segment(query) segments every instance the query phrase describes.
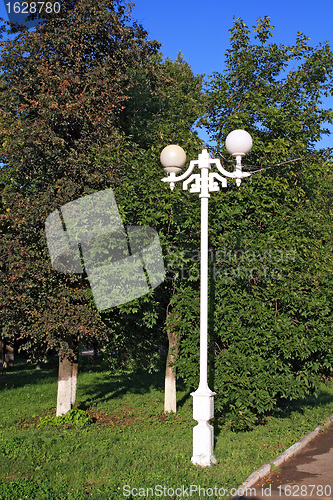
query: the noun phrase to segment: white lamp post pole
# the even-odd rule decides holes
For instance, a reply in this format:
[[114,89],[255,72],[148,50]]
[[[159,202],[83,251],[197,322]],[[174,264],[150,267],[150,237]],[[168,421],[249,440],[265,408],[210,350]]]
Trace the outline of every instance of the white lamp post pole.
[[[168,175],[161,181],[170,183],[170,190],[174,190],[175,182],[183,181],[183,190],[187,190],[191,183],[190,192],[198,192],[201,199],[201,245],[200,280],[200,377],[198,389],[193,393],[193,419],[199,422],[193,429],[193,451],[192,462],[197,465],[206,466],[217,463],[213,453],[214,438],[213,427],[208,423],[214,416],[214,393],[209,389],[207,377],[208,355],[208,200],[212,191],[219,191],[219,181],[223,187],[227,187],[227,177],[236,179],[236,183],[239,187],[242,178],[250,176],[250,173],[242,172],[241,158],[252,149],[252,138],[245,130],[235,130],[229,134],[226,140],[226,147],[230,154],[236,157],[236,167],[235,172],[227,172],[222,166],[219,159],[211,159],[209,154],[205,148],[195,161],[191,161],[189,167],[185,173],[177,177],[176,174],[180,172],[186,161],[186,154],[179,146],[173,145],[165,147],[161,154],[161,162]],[[225,177],[216,172],[209,172],[213,163]],[[200,174],[191,174],[196,164],[200,170]]]
[[201,172],[201,192],[199,196],[201,199],[201,236],[200,269],[200,372],[199,387],[195,392],[191,394],[193,398],[193,418],[199,422],[193,429],[193,451],[192,462],[197,465],[206,466],[217,463],[213,455],[214,435],[214,431],[213,426],[209,424],[209,420],[214,417],[214,397],[215,393],[210,390],[208,386],[207,374],[208,360],[208,214],[209,184],[210,156],[205,149],[199,156],[199,161],[198,166]]

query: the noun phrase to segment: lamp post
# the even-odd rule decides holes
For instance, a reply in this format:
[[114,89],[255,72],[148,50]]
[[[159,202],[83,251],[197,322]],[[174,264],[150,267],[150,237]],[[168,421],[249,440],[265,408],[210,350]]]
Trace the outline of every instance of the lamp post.
[[[240,186],[241,179],[252,175],[247,172],[242,172],[241,158],[252,149],[252,139],[249,133],[243,130],[235,130],[226,137],[225,145],[229,153],[236,158],[235,172],[228,172],[222,167],[219,159],[212,159],[205,148],[199,156],[197,160],[193,160],[184,174],[178,176],[186,161],[186,155],[183,149],[177,145],[171,145],[164,148],[159,157],[167,175],[162,181],[169,182],[172,191],[176,182],[183,181],[183,190],[187,190],[189,186],[192,193],[198,193],[201,200],[201,236],[200,289],[200,379],[198,388],[193,394],[193,419],[199,422],[193,429],[193,451],[192,462],[197,465],[208,466],[217,462],[213,454],[214,435],[213,428],[208,422],[214,417],[214,393],[209,389],[207,377],[208,352],[208,200],[210,196],[209,192],[219,191],[219,181],[223,187],[227,187],[227,177],[235,179],[237,186]],[[212,164],[216,166],[219,172],[210,172]],[[192,174],[195,166],[198,166],[200,173]]]

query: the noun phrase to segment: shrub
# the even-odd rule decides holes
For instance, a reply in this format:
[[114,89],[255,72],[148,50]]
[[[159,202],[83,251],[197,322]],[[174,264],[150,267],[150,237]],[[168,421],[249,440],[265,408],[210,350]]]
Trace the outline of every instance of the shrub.
[[63,425],[81,427],[92,424],[93,420],[91,416],[87,414],[87,412],[80,409],[77,408],[69,410],[66,414],[57,417],[54,415],[43,417],[40,418],[39,425],[40,427],[45,426],[65,426]]

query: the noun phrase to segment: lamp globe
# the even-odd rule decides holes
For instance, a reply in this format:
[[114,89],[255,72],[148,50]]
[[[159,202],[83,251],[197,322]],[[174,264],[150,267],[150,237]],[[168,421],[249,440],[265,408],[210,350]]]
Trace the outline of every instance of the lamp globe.
[[180,172],[186,161],[186,154],[184,150],[180,146],[176,145],[170,145],[165,147],[162,151],[160,156],[160,160],[165,172],[172,173],[176,174]]
[[252,148],[253,143],[251,135],[246,131],[241,129],[237,129],[228,134],[225,143],[226,148],[229,153],[233,156],[245,156]]

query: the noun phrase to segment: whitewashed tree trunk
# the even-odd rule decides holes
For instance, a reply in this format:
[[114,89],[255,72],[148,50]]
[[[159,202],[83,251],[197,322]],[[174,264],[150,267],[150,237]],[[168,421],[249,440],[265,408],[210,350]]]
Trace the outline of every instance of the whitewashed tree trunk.
[[59,355],[59,361],[58,384],[57,403],[56,416],[60,416],[67,413],[71,409],[72,405],[72,362],[65,356],[62,360]]
[[77,382],[78,370],[78,360],[76,360],[76,361],[72,363],[72,375],[71,394],[71,403],[72,407],[75,403],[76,399]]
[[177,410],[176,389],[176,368],[172,365],[176,358],[178,350],[178,340],[175,333],[168,329],[167,332],[169,344],[168,353],[166,362],[165,381],[165,391],[164,412],[167,413],[174,412],[175,414]]
[[79,351],[79,346],[77,341],[74,337],[72,347],[75,356],[70,359],[67,357],[61,358],[60,354],[59,356],[58,389],[56,416],[59,416],[67,413],[72,408],[75,403],[76,399],[78,369]]

